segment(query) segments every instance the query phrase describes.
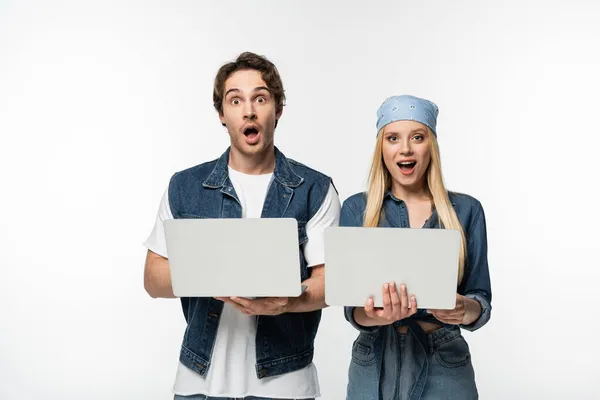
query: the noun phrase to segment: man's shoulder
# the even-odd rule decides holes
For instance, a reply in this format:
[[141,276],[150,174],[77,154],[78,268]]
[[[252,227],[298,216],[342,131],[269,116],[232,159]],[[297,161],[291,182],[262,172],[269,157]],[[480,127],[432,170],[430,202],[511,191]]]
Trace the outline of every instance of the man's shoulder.
[[294,159],[288,158],[287,159],[288,162],[293,169],[296,174],[300,176],[306,180],[315,180],[315,181],[319,180],[328,181],[332,179],[326,174]]
[[178,171],[173,174],[171,178],[171,183],[175,182],[180,183],[189,183],[193,181],[200,181],[201,184],[214,169],[215,166],[218,160],[218,158],[212,160],[201,163]]

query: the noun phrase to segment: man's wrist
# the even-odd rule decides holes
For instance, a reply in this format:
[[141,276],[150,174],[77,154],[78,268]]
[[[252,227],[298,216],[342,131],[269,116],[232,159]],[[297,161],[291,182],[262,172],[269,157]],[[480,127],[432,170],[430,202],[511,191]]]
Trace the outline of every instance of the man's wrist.
[[281,314],[292,312],[296,307],[298,303],[299,299],[300,298],[288,297],[288,300],[286,304],[281,307]]

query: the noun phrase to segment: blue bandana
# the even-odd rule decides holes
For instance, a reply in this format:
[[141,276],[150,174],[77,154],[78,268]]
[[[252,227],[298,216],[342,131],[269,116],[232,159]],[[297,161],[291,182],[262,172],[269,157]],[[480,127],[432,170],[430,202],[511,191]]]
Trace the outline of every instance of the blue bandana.
[[437,138],[436,125],[436,121],[439,111],[438,106],[431,101],[408,95],[401,95],[399,96],[393,96],[386,99],[377,111],[377,133],[385,126],[393,122],[401,120],[406,120],[415,121],[423,124],[430,128]]

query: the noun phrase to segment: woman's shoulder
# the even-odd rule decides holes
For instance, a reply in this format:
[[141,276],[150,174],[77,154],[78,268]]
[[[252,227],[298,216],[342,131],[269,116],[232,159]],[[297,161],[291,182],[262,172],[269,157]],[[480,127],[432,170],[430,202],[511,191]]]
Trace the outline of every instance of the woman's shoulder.
[[356,211],[362,212],[366,206],[367,194],[366,192],[358,192],[348,197],[343,203],[343,207],[349,207]]
[[451,202],[455,207],[460,206],[463,208],[477,209],[482,207],[481,203],[479,199],[469,194],[457,192],[453,192],[449,191],[448,195]]
[[457,192],[448,192],[449,198],[455,210],[460,221],[465,229],[483,217],[484,219],[484,212],[483,207],[479,199],[471,195]]

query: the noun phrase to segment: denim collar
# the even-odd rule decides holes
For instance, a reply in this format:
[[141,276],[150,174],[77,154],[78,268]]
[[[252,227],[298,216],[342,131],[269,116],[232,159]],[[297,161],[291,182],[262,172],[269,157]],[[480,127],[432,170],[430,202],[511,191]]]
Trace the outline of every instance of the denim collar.
[[[384,199],[388,197],[390,197],[393,201],[398,202],[404,201],[402,200],[393,195],[391,189],[387,189],[385,194]],[[455,208],[456,205],[456,199],[452,192],[448,192],[449,199],[451,203]]]
[[[286,157],[282,154],[276,146],[275,148],[275,167],[273,175],[274,175],[275,179],[285,186],[293,188],[297,187],[303,183],[304,179],[293,171]],[[229,146],[226,151],[221,155],[212,171],[203,183],[203,186],[211,188],[219,188],[224,186],[229,176],[228,169],[228,165],[230,150]]]

